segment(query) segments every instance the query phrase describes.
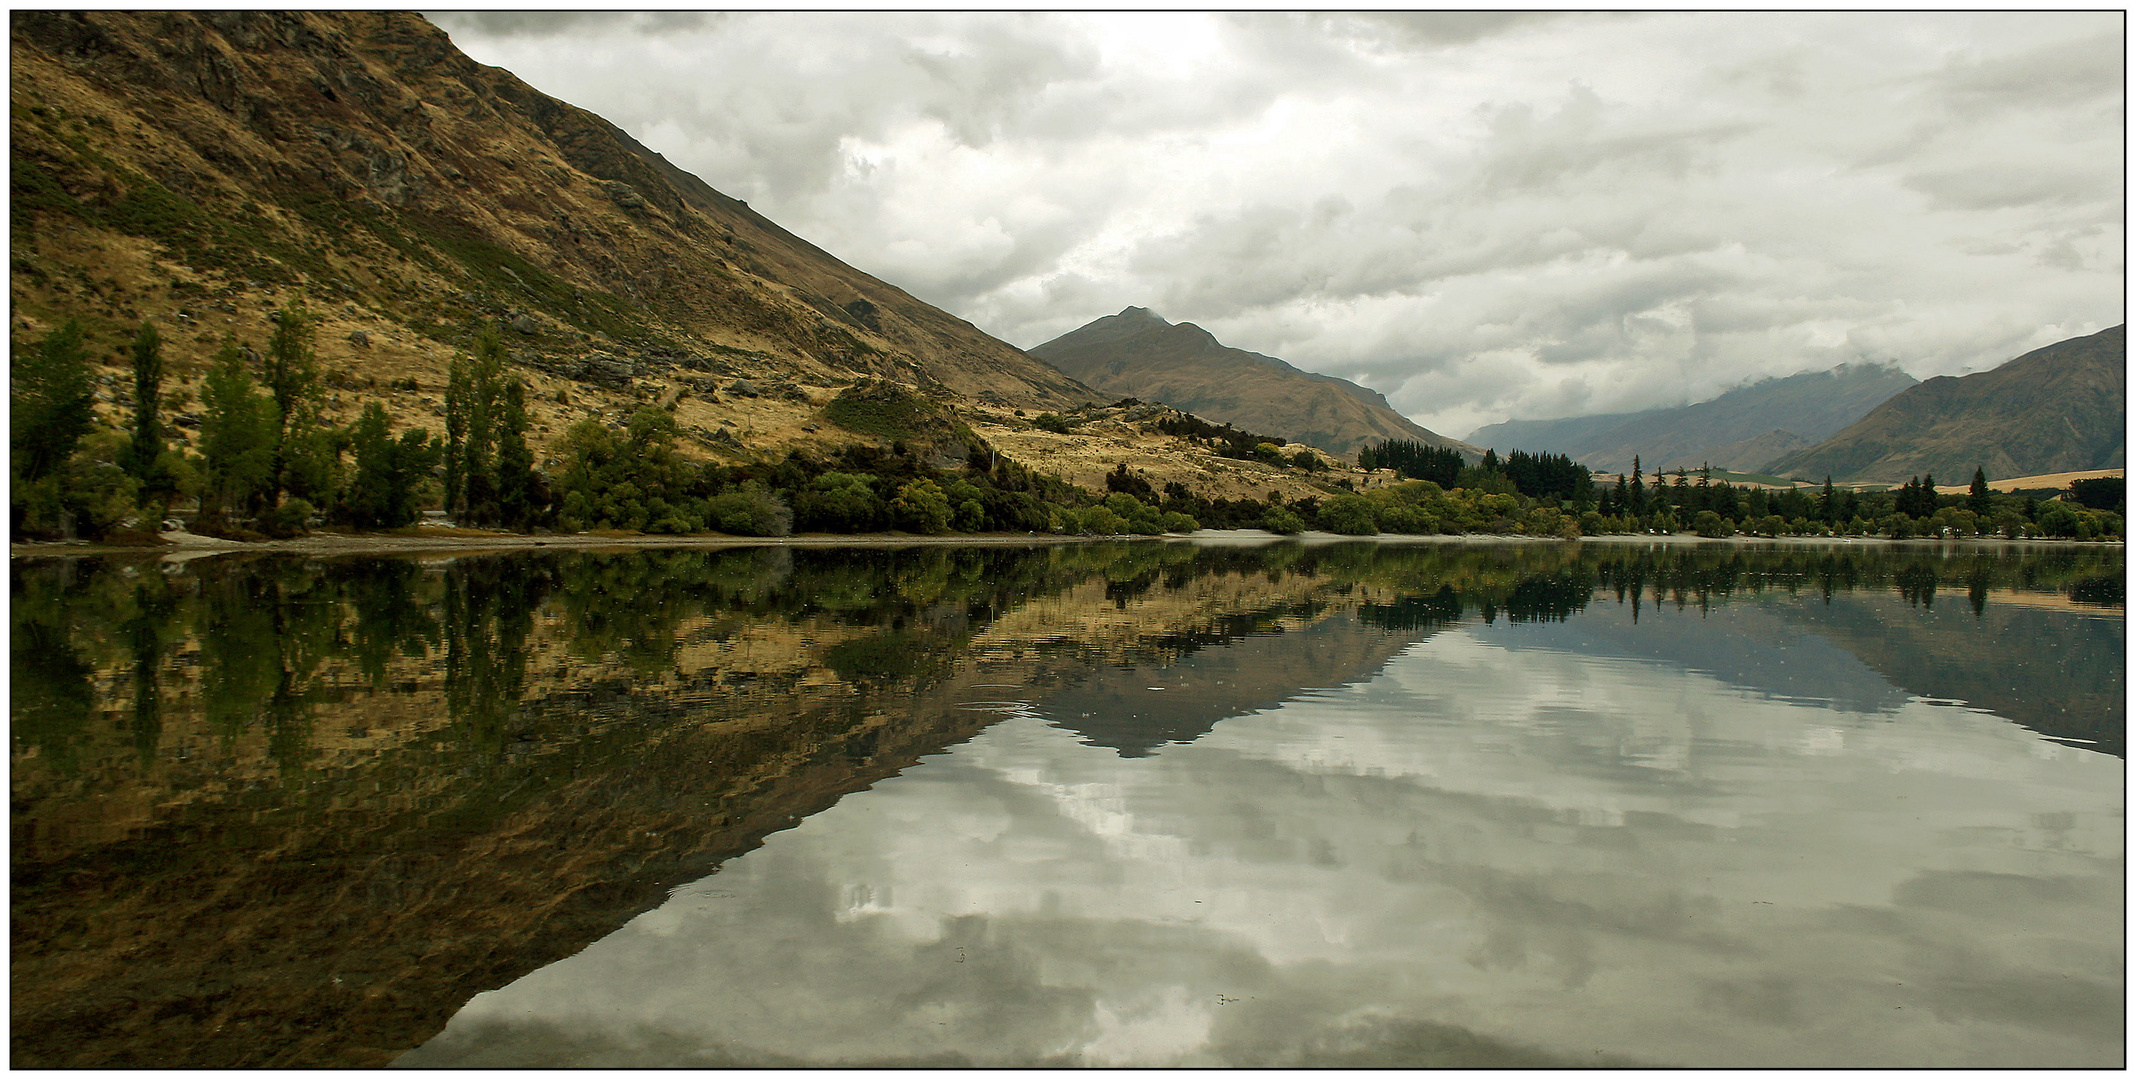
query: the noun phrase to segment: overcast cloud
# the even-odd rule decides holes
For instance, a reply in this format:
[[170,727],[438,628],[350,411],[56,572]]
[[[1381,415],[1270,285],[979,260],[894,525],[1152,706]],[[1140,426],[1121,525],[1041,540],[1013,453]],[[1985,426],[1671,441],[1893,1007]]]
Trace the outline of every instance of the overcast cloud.
[[1429,428],[1457,436],[1496,420],[1618,411],[1703,399],[1746,380],[1864,360],[1895,361],[1919,378],[1984,369],[2025,351],[2123,319],[2123,16],[2119,13],[1653,13],[1640,15],[1059,13],[433,14],[465,52],[609,119],[670,159],[841,258],[1025,348],[1133,304],[1206,327],[1226,343],[1367,384]]

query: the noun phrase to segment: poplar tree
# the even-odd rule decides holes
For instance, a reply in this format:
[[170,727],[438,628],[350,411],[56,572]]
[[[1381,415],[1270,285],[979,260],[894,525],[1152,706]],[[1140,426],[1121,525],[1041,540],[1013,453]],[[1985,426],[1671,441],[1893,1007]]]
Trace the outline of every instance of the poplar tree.
[[332,486],[331,465],[322,469],[319,425],[310,422],[317,419],[319,387],[313,342],[316,321],[298,296],[271,315],[273,327],[262,363],[262,379],[272,399],[275,417],[272,483],[268,502],[276,504],[285,490],[322,502]]
[[119,464],[139,483],[137,506],[152,527],[164,517],[171,495],[176,492],[177,484],[168,460],[160,416],[160,387],[164,372],[160,336],[151,323],[144,320],[134,339],[131,350],[134,409],[130,441]]

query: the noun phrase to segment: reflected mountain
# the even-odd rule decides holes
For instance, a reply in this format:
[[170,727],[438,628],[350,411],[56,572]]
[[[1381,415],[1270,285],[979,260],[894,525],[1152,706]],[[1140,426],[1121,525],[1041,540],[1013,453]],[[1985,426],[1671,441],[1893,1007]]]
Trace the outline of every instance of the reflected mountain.
[[1631,621],[1628,611],[1600,605],[1578,620],[1533,626],[1471,629],[1479,638],[1509,648],[1543,648],[1561,652],[1654,662],[1711,676],[1744,690],[1781,700],[1831,703],[1855,712],[1889,712],[1905,702],[1909,695],[1852,653],[1828,641],[1814,629],[1789,624],[1756,604],[1716,606],[1705,612],[1649,612],[1638,624]]
[[1040,716],[1082,735],[1087,744],[1113,748],[1123,757],[1146,756],[1164,743],[1188,743],[1210,732],[1219,721],[1276,706],[1308,690],[1347,686],[1370,678],[1417,637],[1372,627],[1346,612],[1287,632],[1278,610],[1233,621],[1239,628],[1229,635],[1184,635],[1155,644],[1169,656],[1144,664],[1102,671],[1036,702]]
[[[1895,551],[1645,549],[1626,545],[1212,547],[1129,543],[1015,547],[684,550],[406,558],[18,559],[11,561],[11,1058],[18,1067],[364,1067],[381,1065],[434,1034],[467,999],[571,954],[807,817],[1029,707],[1123,758],[1205,736],[1228,718],[1368,678],[1446,625],[1579,635],[1623,593],[1709,608],[1780,589],[1806,597],[1877,593],[1861,617],[1747,635],[1783,652],[1825,635],[1911,693],[1963,698],[2024,721],[2024,699],[2078,713],[2118,694],[2118,608],[2097,606],[2121,553],[2070,548],[1954,559]],[[1648,622],[1596,645],[1755,676],[1749,644],[1641,643]],[[1962,659],[1983,654],[1967,625],[1996,629],[1996,660],[1977,667],[2013,679],[2008,704],[1965,682]],[[1956,591],[1925,620],[1899,593],[1928,589]],[[2068,656],[2098,679],[2056,682],[2044,673]],[[2085,730],[2119,753],[2119,710]],[[2035,660],[2027,642],[2065,642]]]
[[2125,627],[2123,619],[2024,603],[2026,597],[2013,595],[2000,604],[1990,600],[1978,615],[1970,607],[1918,605],[1888,594],[1859,593],[1836,597],[1826,610],[1808,611],[1779,607],[1775,614],[1849,652],[1912,695],[1954,701],[1997,714],[2045,736],[2125,758]]

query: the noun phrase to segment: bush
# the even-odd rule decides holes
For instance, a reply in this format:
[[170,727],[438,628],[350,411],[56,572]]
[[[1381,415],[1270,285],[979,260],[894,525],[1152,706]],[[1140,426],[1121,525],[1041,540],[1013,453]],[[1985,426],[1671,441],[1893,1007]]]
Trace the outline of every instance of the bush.
[[1376,535],[1380,531],[1371,501],[1360,495],[1344,494],[1331,496],[1322,504],[1317,515],[1320,527],[1327,531],[1343,535],[1361,536]]
[[1305,523],[1298,515],[1287,508],[1278,506],[1270,509],[1263,515],[1262,527],[1268,531],[1289,535],[1300,533],[1306,528]]
[[1699,537],[1714,538],[1723,538],[1733,536],[1735,532],[1734,524],[1720,516],[1712,510],[1700,510],[1693,519],[1693,530]]
[[852,533],[878,531],[886,526],[888,514],[886,505],[876,493],[867,476],[829,470],[810,482],[809,487],[794,496],[793,509],[797,527],[805,531]]
[[1041,430],[1061,434],[1067,434],[1070,430],[1070,422],[1064,417],[1059,414],[1051,412],[1045,412],[1032,419],[1033,426]]
[[307,500],[293,497],[261,514],[256,524],[261,532],[272,538],[290,538],[304,533],[308,522],[317,511]]
[[898,527],[910,532],[925,534],[938,534],[948,531],[952,520],[953,511],[946,493],[931,480],[918,480],[903,485],[890,505],[891,513]]
[[[714,496],[706,502],[707,525],[719,531],[740,536],[785,536],[791,533],[792,513],[775,494],[752,480],[738,488]],[[647,531],[662,532],[694,532],[689,522],[678,515],[657,516],[650,524]]]

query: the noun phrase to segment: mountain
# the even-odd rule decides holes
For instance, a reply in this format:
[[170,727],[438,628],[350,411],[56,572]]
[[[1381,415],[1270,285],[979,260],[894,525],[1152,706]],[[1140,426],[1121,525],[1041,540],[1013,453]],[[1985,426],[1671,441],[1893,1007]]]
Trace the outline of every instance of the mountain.
[[[686,431],[729,421],[739,430],[797,432],[821,401],[863,376],[894,380],[970,405],[1065,409],[1097,395],[1019,350],[829,255],[664,159],[598,116],[540,93],[506,71],[474,63],[420,16],[387,12],[36,11],[11,16],[11,288],[16,338],[35,337],[68,317],[79,318],[100,361],[150,318],[163,330],[168,366],[183,385],[231,331],[255,346],[266,339],[265,315],[299,291],[322,319],[318,359],[330,386],[366,392],[413,377],[417,381],[395,413],[429,423],[446,363],[480,319],[509,324],[515,360],[537,378],[537,434],[553,439],[572,419],[695,388],[677,416]],[[731,377],[763,391],[736,403],[718,395]],[[367,394],[351,393],[328,418],[345,419]]]
[[1954,480],[1982,467],[1990,479],[2123,466],[2125,461],[2125,325],[2067,340],[2022,355],[1984,373],[1931,379],[1896,395],[1857,422],[1815,446],[1769,463],[1767,471],[1794,476],[1897,482],[1929,472]]
[[1387,439],[1412,440],[1436,447],[1452,447],[1480,457],[1480,449],[1429,431],[1393,410],[1383,395],[1343,379],[1302,371],[1276,358],[1224,346],[1207,331],[1191,323],[1172,324],[1145,308],[1130,307],[1028,350],[1071,377],[1111,396],[1152,400],[1249,431],[1277,436],[1339,454],[1353,454],[1362,445]]
[[1481,428],[1467,436],[1469,441],[1499,449],[1564,453],[1598,471],[1619,472],[1630,469],[1636,454],[1648,470],[1713,467],[1753,472],[1775,458],[1834,434],[1917,381],[1894,366],[1859,364],[1759,381],[1692,405],[1637,412],[1534,421],[1510,421]]

